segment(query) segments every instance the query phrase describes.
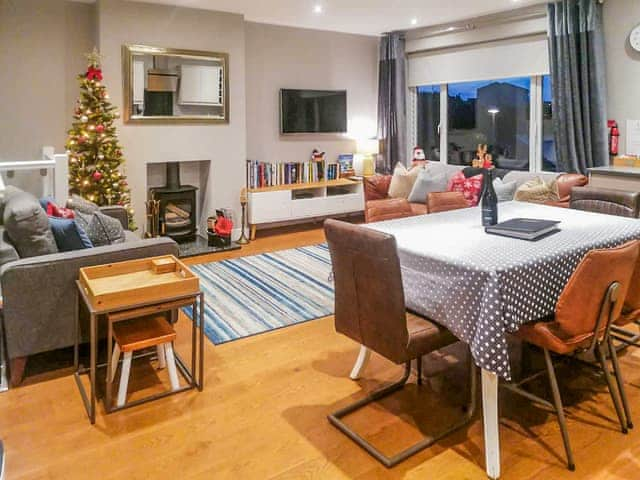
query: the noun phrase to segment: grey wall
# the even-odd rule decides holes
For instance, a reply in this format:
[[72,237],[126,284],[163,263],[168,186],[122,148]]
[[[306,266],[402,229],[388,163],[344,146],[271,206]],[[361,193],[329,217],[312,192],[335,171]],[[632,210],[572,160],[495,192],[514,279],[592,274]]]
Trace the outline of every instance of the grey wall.
[[377,89],[377,58],[378,38],[322,31],[300,29],[247,22],[245,26],[246,36],[247,153],[249,158],[265,161],[306,161],[314,148],[326,151],[329,159],[335,159],[339,153],[355,152],[355,143],[353,139],[336,136],[307,135],[279,136],[279,89],[284,88],[321,89],[347,89],[348,135],[369,136],[376,135]]
[[84,53],[91,50],[95,43],[93,15],[95,9],[93,5],[56,0],[0,0],[0,94],[0,117],[2,121],[0,132],[0,161],[40,159],[42,146],[51,145],[59,152],[63,150],[72,110],[79,91],[75,76],[85,68]]
[[239,218],[239,193],[243,184],[246,153],[245,96],[245,38],[243,17],[239,15],[201,10],[113,0],[98,0],[99,47],[104,57],[103,64],[104,82],[111,93],[111,99],[115,105],[122,106],[122,78],[121,49],[123,44],[140,44],[167,47],[225,52],[229,54],[230,124],[189,124],[147,125],[118,123],[117,127],[126,158],[126,171],[132,190],[132,199],[138,225],[144,225],[144,204],[147,188],[147,163],[155,162],[211,160],[209,176],[205,183],[206,191],[200,223],[202,229],[208,216],[217,207],[234,207]]
[[606,0],[604,4],[604,15],[605,49],[607,60],[608,117],[617,120],[621,130],[620,145],[620,152],[625,154],[626,146],[626,119],[636,120],[640,119],[640,52],[633,51],[629,42],[629,34],[633,28],[640,23],[640,0]]

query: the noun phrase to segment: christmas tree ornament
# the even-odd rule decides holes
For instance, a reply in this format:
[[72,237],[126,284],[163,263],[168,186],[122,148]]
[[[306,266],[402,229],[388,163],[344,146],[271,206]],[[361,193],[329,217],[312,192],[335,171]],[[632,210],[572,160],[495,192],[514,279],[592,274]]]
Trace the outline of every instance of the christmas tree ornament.
[[101,180],[102,176],[103,176],[101,172],[99,171],[95,171],[92,175],[93,179],[97,181]]
[[100,125],[95,126],[95,131],[99,133],[100,133],[104,132],[105,128],[104,125],[98,124]]
[[86,115],[82,115],[81,118],[81,122],[86,123],[88,122],[88,116]]

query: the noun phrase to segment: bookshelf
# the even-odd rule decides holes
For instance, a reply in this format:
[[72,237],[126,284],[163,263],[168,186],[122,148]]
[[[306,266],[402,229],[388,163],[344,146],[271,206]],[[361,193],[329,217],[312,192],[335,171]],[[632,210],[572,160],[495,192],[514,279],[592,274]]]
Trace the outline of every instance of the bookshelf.
[[251,229],[251,239],[255,238],[257,226],[279,222],[296,221],[331,216],[336,216],[359,212],[364,210],[363,182],[343,178],[339,179],[314,182],[287,184],[248,189],[249,222]]

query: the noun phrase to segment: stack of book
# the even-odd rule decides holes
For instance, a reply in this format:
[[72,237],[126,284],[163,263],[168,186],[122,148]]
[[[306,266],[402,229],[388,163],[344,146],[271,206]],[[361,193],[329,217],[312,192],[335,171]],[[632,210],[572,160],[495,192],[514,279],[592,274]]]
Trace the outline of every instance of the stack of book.
[[340,178],[340,165],[336,163],[327,163],[324,161],[319,161],[271,163],[249,160],[247,163],[249,188],[261,188],[281,185],[310,183]]

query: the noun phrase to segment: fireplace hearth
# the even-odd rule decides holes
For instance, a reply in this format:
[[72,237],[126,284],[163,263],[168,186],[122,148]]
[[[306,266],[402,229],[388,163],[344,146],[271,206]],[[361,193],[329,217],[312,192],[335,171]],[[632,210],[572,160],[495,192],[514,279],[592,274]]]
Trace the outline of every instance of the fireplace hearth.
[[178,162],[168,162],[166,166],[166,185],[162,187],[154,187],[149,189],[149,196],[151,200],[157,200],[159,204],[159,233],[163,236],[168,236],[177,241],[194,240],[197,231],[196,208],[196,195],[197,187],[190,185],[182,185],[180,181],[180,166]]

